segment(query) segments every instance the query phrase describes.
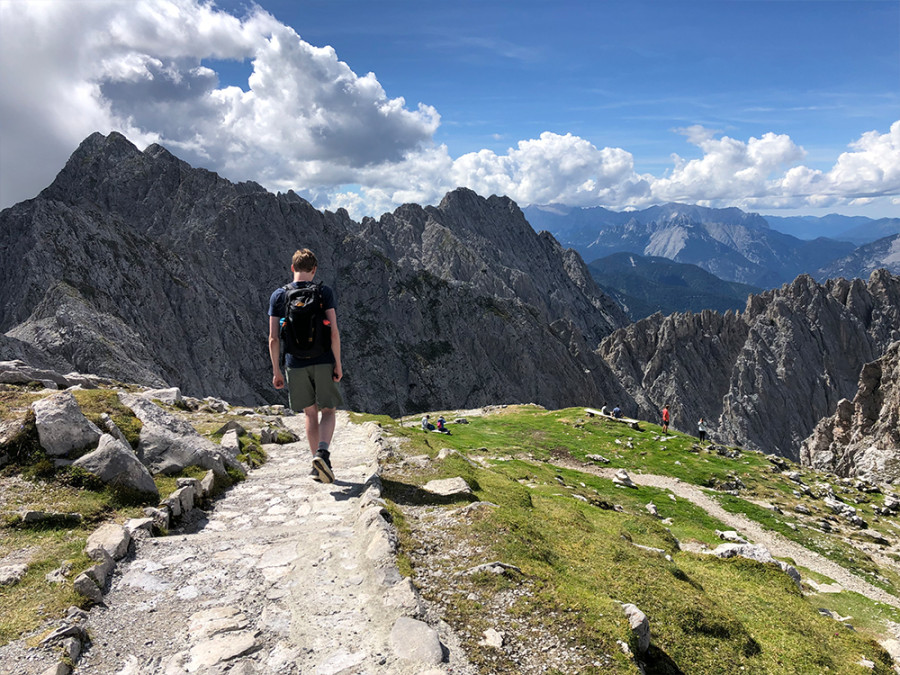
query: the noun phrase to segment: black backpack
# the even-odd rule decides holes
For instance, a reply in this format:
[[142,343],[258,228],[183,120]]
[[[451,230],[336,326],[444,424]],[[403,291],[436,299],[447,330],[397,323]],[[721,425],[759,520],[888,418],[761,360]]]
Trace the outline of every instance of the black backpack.
[[281,326],[280,337],[285,353],[301,359],[308,359],[324,355],[331,347],[330,326],[326,320],[322,284],[318,282],[301,282],[299,289],[290,284],[283,287],[285,291],[285,316]]

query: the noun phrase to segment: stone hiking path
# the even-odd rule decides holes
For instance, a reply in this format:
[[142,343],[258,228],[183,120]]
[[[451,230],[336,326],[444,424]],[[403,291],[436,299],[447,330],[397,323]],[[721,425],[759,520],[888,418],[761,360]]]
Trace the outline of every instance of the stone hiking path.
[[301,436],[301,442],[280,446],[266,446],[270,460],[218,499],[194,533],[138,540],[135,555],[119,563],[102,607],[92,608],[88,626],[92,644],[79,660],[75,673],[138,675],[196,673],[338,675],[363,674],[434,674],[467,672],[449,629],[443,625],[437,657],[446,659],[440,666],[418,651],[423,649],[418,633],[426,624],[398,618],[421,615],[421,602],[408,581],[402,580],[395,565],[390,532],[379,515],[376,469],[377,429],[374,425],[351,425],[345,413],[340,413],[331,453],[337,482],[327,486],[310,479],[311,458],[301,416],[285,418],[286,425]]

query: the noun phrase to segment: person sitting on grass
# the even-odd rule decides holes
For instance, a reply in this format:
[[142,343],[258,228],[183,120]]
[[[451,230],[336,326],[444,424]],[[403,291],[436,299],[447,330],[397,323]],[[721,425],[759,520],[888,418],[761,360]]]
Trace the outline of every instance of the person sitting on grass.
[[444,434],[451,435],[451,432],[446,428],[445,424],[445,420],[442,415],[438,418],[437,429],[439,432]]

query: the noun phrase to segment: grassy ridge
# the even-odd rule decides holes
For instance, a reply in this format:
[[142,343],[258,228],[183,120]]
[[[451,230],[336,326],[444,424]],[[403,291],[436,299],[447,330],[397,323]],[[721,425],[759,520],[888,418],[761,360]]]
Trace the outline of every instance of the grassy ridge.
[[[484,673],[548,672],[635,673],[637,668],[617,643],[622,641],[637,649],[618,603],[634,603],[650,618],[652,649],[641,659],[647,673],[890,673],[890,657],[872,639],[886,633],[886,620],[898,620],[898,612],[855,594],[806,595],[777,567],[743,559],[724,560],[681,550],[678,542],[721,543],[714,530],[730,529],[685,499],[671,499],[668,491],[644,487],[632,491],[616,487],[610,479],[553,465],[554,460],[604,454],[610,466],[677,477],[698,486],[711,486],[738,477],[747,488],[727,498],[726,509],[739,511],[771,527],[774,512],[755,503],[815,502],[795,491],[761,454],[745,453],[734,459],[694,448],[697,439],[678,434],[659,441],[660,429],[646,423],[642,432],[609,421],[586,417],[580,408],[551,412],[535,407],[511,407],[490,415],[469,418],[469,425],[450,425],[452,436],[423,433],[412,420],[405,427],[385,417],[377,420],[389,434],[400,438],[404,456],[426,454],[434,459],[423,465],[405,462],[384,467],[385,493],[401,527],[401,544],[406,571],[463,637],[471,657]],[[778,529],[869,578],[882,577],[881,586],[893,591],[892,575],[839,538],[796,525],[791,517],[777,516]],[[447,503],[420,489],[429,479],[462,476],[474,490],[473,499],[498,505],[461,512],[469,498]],[[463,570],[496,559],[520,569],[522,574],[460,574]],[[828,604],[840,612],[853,609],[855,631],[816,610]],[[488,627],[508,632],[503,649],[479,644]],[[440,448],[461,452],[437,461]],[[652,501],[661,518],[651,517],[645,508]],[[543,641],[548,634],[559,638],[550,648]],[[875,664],[873,670],[858,665],[863,658]],[[440,527],[426,525],[439,518]]]

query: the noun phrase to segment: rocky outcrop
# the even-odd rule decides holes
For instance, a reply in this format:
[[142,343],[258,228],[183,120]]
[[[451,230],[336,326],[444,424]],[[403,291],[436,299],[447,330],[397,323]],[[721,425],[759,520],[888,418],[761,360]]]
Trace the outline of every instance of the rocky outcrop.
[[124,405],[130,408],[141,421],[142,425],[139,444],[136,450],[138,458],[152,473],[174,474],[190,466],[197,466],[224,474],[227,465],[243,474],[245,470],[236,458],[211,441],[197,433],[190,423],[167,412],[144,396],[120,393],[119,398]]
[[817,470],[833,472],[842,476],[864,476],[879,480],[897,480],[900,476],[900,342],[894,342],[880,359],[864,365],[860,373],[857,392],[852,400],[842,399],[832,415],[820,421],[801,447],[801,461]]
[[268,296],[289,280],[289,256],[300,246],[310,246],[319,256],[319,278],[336,289],[344,359],[344,394],[350,408],[395,414],[425,409],[467,407],[506,402],[535,402],[552,407],[598,402],[604,397],[628,400],[594,350],[600,339],[626,322],[623,312],[596,287],[581,260],[549,236],[534,233],[515,204],[503,198],[484,199],[466,190],[453,191],[438,207],[405,206],[377,221],[353,222],[344,211],[322,213],[293,193],[273,195],[254,183],[231,183],[208,171],[192,168],[156,144],[141,152],[120,134],[92,135],[81,144],[51,186],[35,198],[0,212],[0,358],[19,358],[38,351],[55,370],[89,372],[154,387],[177,386],[187,394],[209,393],[242,404],[285,402],[285,394],[272,389],[266,342]]
[[97,449],[75,460],[73,466],[81,468],[97,477],[106,484],[136,492],[154,496],[158,495],[158,489],[149,471],[138,459],[131,448],[125,442],[105,433],[99,440]]
[[657,419],[664,404],[670,407],[673,428],[693,433],[700,417],[706,421],[711,438],[798,459],[800,445],[822,417],[833,414],[840,399],[853,396],[861,366],[879,357],[893,340],[900,338],[900,279],[882,270],[874,272],[868,281],[839,279],[818,284],[805,274],[782,288],[749,297],[744,313],[654,315],[608,336],[598,350],[625,387],[634,395],[638,410],[625,412],[646,419]]

